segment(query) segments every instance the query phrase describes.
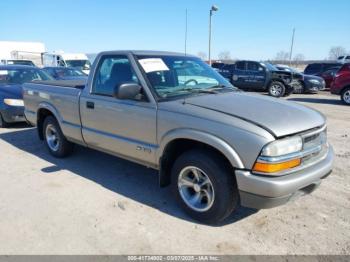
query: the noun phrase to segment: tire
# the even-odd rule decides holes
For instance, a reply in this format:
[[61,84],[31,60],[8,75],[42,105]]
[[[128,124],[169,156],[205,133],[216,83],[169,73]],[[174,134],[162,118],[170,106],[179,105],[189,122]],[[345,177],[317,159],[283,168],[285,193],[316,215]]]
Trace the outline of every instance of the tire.
[[272,81],[269,86],[268,88],[268,92],[270,96],[277,97],[282,97],[284,96],[286,92],[286,88],[283,83],[282,83],[278,81]]
[[1,114],[0,115],[0,128],[5,128],[9,126],[9,125],[3,118]]
[[341,94],[341,99],[344,104],[349,105],[350,105],[350,87],[348,87],[344,89]]
[[[187,214],[199,222],[207,224],[217,224],[221,222],[231,214],[238,204],[239,196],[235,178],[231,168],[224,162],[220,156],[213,152],[200,150],[193,150],[183,153],[175,162],[171,174],[171,184],[172,190],[178,202]],[[202,182],[207,178],[207,183]]]
[[43,132],[45,140],[46,145],[50,153],[54,156],[58,158],[62,158],[67,156],[72,153],[73,149],[73,144],[67,140],[63,134],[59,125],[56,119],[52,116],[49,116],[45,118],[43,126]]

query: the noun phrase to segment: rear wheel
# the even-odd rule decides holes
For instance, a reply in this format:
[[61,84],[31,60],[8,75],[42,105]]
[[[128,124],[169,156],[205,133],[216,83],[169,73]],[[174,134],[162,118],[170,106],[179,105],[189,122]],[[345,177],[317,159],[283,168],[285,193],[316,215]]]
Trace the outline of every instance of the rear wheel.
[[184,153],[176,160],[172,170],[172,188],[177,200],[185,211],[193,218],[201,222],[211,224],[216,224],[222,221],[230,215],[238,204],[238,191],[235,178],[232,171],[222,159],[215,153],[197,150],[193,150]]
[[43,133],[45,137],[45,141],[48,149],[51,154],[56,157],[62,158],[67,156],[72,152],[73,148],[73,144],[67,140],[63,134],[57,121],[53,116],[49,116],[45,118],[43,126]]
[[4,120],[1,114],[0,115],[0,128],[4,128],[8,127],[9,124]]
[[344,104],[349,105],[350,105],[350,87],[346,88],[341,94],[341,99]]
[[286,89],[283,83],[276,81],[272,81],[269,86],[268,88],[268,92],[270,96],[277,97],[283,97],[285,95]]

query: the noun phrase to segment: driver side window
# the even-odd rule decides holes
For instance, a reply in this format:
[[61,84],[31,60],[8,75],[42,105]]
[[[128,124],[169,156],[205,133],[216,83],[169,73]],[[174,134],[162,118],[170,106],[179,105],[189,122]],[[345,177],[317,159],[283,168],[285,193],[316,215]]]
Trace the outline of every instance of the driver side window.
[[108,96],[113,96],[114,90],[118,86],[123,83],[130,82],[134,82],[139,84],[139,80],[133,70],[129,60],[127,56],[121,55],[119,56],[106,56],[101,58],[98,68],[96,72],[94,82],[93,81],[92,93],[99,95]]

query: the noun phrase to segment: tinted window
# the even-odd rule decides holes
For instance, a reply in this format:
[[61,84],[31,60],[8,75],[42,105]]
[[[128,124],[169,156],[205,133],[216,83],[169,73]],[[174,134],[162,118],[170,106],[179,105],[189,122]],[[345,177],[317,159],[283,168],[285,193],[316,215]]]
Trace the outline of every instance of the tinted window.
[[304,70],[305,74],[312,74],[319,73],[321,71],[322,67],[322,65],[320,64],[310,64],[312,65],[308,65],[305,70],[305,72]]
[[346,59],[350,59],[350,56],[346,56],[345,60]]
[[139,83],[139,82],[131,66],[130,62],[126,56],[107,56],[102,58],[100,62],[99,66],[95,75],[92,91],[93,93],[101,95],[112,96],[114,91],[114,88],[125,82],[132,82]]
[[245,70],[245,62],[237,62],[236,65],[236,69],[239,70]]
[[337,58],[340,60],[344,58],[344,57],[345,56],[341,56]]
[[248,62],[247,65],[247,69],[251,71],[263,71],[263,67],[257,63],[252,62]]

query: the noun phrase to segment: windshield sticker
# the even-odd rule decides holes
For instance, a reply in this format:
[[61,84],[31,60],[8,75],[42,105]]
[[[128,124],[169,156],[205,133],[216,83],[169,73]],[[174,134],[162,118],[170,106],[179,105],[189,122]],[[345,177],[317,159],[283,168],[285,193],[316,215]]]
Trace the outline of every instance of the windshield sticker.
[[8,75],[8,71],[6,70],[0,70],[0,75]]
[[169,69],[162,59],[158,58],[148,58],[146,59],[140,59],[139,61],[146,73],[158,71],[169,71]]

